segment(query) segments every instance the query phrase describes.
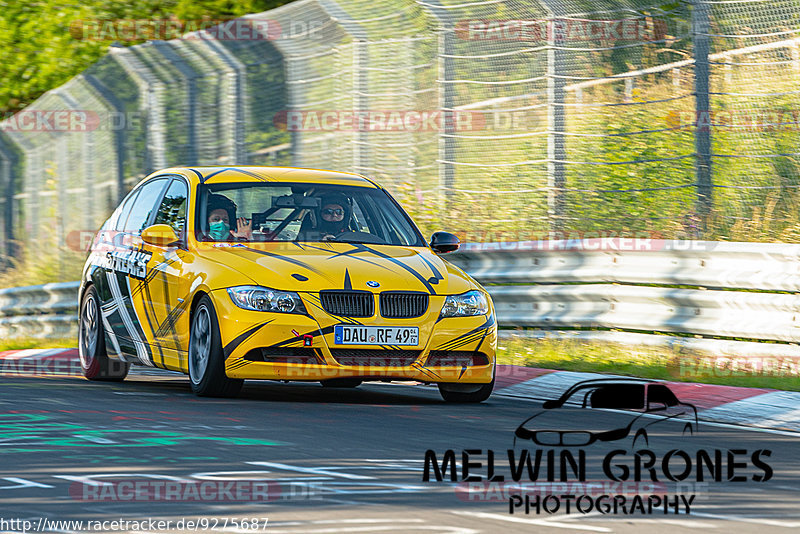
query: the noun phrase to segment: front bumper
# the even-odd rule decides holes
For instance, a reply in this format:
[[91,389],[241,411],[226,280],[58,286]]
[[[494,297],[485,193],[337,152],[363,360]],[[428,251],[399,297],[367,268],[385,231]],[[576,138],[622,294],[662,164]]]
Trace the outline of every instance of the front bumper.
[[[313,381],[351,377],[376,380],[409,380],[433,383],[490,383],[494,375],[497,328],[493,309],[485,316],[437,320],[445,297],[431,296],[428,314],[414,319],[385,319],[379,316],[363,320],[364,324],[384,326],[418,326],[420,334],[420,346],[388,348],[376,345],[336,345],[334,349],[347,349],[391,356],[397,350],[412,349],[415,354],[402,365],[387,364],[390,358],[365,359],[361,365],[341,365],[331,350],[333,343],[333,326],[344,323],[342,319],[328,315],[313,306],[313,300],[301,295],[312,316],[247,311],[234,306],[225,290],[211,292],[219,316],[222,344],[226,358],[225,369],[229,378]],[[291,358],[286,362],[255,361],[262,348],[300,349],[307,354],[314,354],[313,363],[294,363]],[[478,353],[482,362],[476,365],[427,365],[431,350],[441,355],[443,351],[456,351],[461,354]],[[385,365],[369,365],[373,361]]]

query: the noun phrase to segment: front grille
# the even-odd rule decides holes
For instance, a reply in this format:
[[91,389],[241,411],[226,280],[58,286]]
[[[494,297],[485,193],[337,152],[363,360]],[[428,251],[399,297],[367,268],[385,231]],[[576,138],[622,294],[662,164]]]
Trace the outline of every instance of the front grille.
[[418,357],[421,351],[415,350],[389,350],[357,349],[331,349],[332,356],[340,365],[351,366],[405,367],[410,366]]
[[367,291],[358,291],[324,290],[320,292],[320,299],[323,309],[330,314],[345,317],[370,317],[374,315],[374,298],[372,293]]
[[457,367],[484,365],[488,365],[488,359],[484,353],[472,351],[431,351],[426,362],[426,366],[446,366]]
[[244,357],[245,360],[259,362],[298,364],[316,364],[320,363],[313,348],[295,347],[262,347],[251,349]]
[[380,294],[379,299],[381,316],[388,318],[410,318],[422,316],[427,311],[428,305],[428,294],[417,292],[385,292]]

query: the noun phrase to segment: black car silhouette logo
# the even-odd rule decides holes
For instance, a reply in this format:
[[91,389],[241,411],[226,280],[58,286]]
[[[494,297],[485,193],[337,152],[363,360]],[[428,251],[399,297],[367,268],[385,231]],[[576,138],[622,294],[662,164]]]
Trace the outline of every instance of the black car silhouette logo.
[[[582,381],[571,386],[558,399],[545,401],[541,410],[526,420],[516,429],[514,443],[529,441],[543,447],[584,447],[596,442],[614,442],[633,436],[632,445],[649,445],[649,436],[656,430],[672,431],[684,436],[696,434],[698,426],[697,410],[694,405],[680,401],[665,383],[650,380],[613,378]],[[579,429],[568,429],[571,420],[584,426]]]

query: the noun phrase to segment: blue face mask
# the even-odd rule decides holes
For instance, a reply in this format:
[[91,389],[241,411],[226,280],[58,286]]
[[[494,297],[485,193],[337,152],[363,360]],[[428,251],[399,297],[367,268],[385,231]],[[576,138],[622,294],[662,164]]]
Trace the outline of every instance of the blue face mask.
[[230,227],[223,221],[219,221],[210,224],[209,229],[209,234],[212,239],[217,240],[225,240],[231,234],[229,233]]

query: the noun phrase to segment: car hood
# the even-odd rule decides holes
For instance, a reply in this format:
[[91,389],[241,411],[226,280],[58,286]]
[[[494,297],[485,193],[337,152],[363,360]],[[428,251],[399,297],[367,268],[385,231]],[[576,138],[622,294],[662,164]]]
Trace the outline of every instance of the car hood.
[[584,431],[594,433],[606,432],[626,427],[642,413],[634,411],[627,412],[621,411],[610,411],[588,408],[555,408],[539,411],[523,424],[524,429],[532,431]]
[[311,244],[283,243],[258,244],[220,243],[209,247],[203,254],[206,258],[227,266],[252,279],[255,284],[282,290],[315,292],[327,289],[343,289],[368,290],[376,292],[397,290],[422,291],[432,294],[458,294],[477,287],[476,283],[460,269],[443,260],[428,248],[344,243],[315,243]]

